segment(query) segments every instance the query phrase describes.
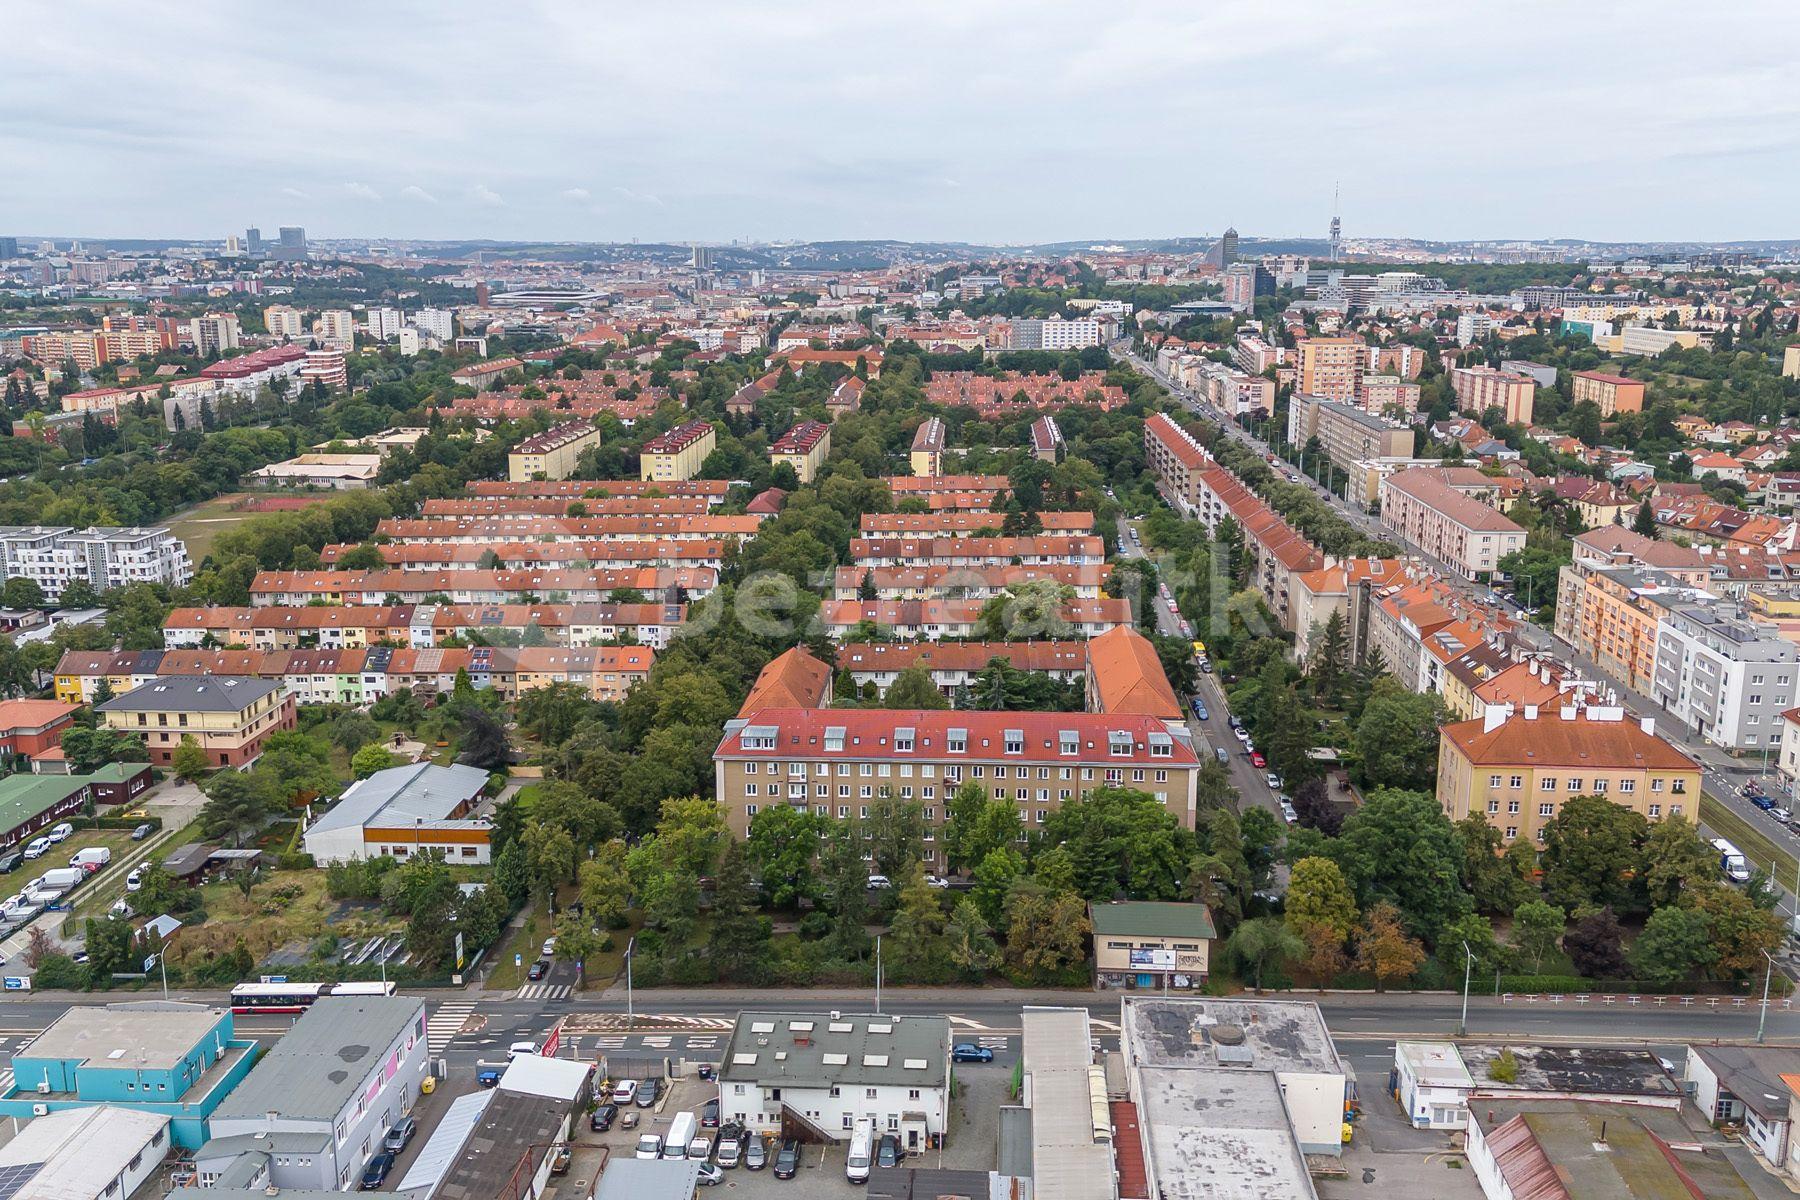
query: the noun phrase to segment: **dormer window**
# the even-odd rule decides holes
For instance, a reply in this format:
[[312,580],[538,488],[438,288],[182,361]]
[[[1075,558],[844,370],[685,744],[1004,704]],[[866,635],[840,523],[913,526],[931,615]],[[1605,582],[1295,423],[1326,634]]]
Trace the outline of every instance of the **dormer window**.
[[1131,735],[1125,732],[1114,731],[1109,733],[1108,740],[1109,754],[1113,756],[1130,756],[1133,751],[1133,741]]
[[894,749],[898,752],[913,752],[915,741],[915,729],[911,727],[900,727],[894,731]]
[[1009,730],[1004,731],[1003,735],[1004,745],[1004,754],[1022,754],[1024,750],[1024,735],[1022,730]]
[[968,730],[959,728],[951,728],[946,731],[946,753],[967,753]]
[[1079,753],[1080,745],[1080,738],[1078,732],[1070,730],[1059,731],[1059,754],[1066,756],[1071,756]]

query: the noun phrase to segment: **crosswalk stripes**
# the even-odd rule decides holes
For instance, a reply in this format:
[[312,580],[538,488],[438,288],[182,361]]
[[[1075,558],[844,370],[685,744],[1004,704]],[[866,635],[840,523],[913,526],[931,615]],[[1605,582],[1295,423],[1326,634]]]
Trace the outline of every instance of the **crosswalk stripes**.
[[15,1079],[14,1072],[10,1067],[0,1071],[0,1095],[11,1091],[14,1085]]
[[475,1007],[473,1003],[445,1003],[437,1008],[427,1022],[428,1053],[434,1057],[442,1054],[460,1032]]
[[556,984],[538,983],[525,985],[519,989],[517,999],[525,1000],[534,999],[560,1000],[568,998],[572,991],[572,986],[567,984]]

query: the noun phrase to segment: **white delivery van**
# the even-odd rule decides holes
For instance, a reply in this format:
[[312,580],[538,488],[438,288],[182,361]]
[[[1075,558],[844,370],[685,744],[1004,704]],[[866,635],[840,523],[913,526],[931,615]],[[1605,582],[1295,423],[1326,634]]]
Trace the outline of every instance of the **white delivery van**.
[[87,872],[80,867],[71,866],[63,868],[53,868],[45,872],[37,882],[40,888],[50,887],[65,890],[73,888],[85,879]]
[[871,1127],[867,1121],[857,1121],[847,1154],[845,1172],[847,1180],[855,1184],[865,1184],[869,1178],[871,1167],[872,1138]]
[[112,850],[107,847],[89,847],[77,851],[69,860],[69,866],[90,871],[95,871],[109,864],[112,856]]
[[698,1130],[698,1120],[693,1112],[685,1111],[676,1115],[666,1136],[662,1156],[671,1159],[685,1158],[688,1148]]

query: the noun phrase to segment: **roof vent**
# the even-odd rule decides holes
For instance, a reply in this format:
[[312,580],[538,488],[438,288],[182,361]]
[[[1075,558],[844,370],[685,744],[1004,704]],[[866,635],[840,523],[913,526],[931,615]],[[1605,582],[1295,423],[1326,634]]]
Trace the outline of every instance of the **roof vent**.
[[1209,1032],[1210,1039],[1216,1044],[1223,1045],[1240,1045],[1244,1043],[1246,1036],[1244,1031],[1240,1026],[1233,1024],[1219,1024],[1211,1028]]

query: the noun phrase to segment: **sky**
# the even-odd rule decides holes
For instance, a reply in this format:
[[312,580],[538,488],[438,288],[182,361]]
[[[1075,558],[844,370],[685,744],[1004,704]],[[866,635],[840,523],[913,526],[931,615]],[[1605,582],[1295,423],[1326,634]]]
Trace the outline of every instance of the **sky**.
[[1641,0],[1631,5],[1520,0],[1257,0],[1081,0],[661,0],[657,2],[318,0],[298,8],[221,0],[7,0],[5,68],[0,68],[0,234],[220,238],[249,226],[305,225],[312,237],[614,241],[900,239],[1012,243],[1214,235],[1231,224],[1250,237],[1324,236],[1337,186],[1346,237],[1722,240],[1800,236],[1800,7],[1791,0]]

